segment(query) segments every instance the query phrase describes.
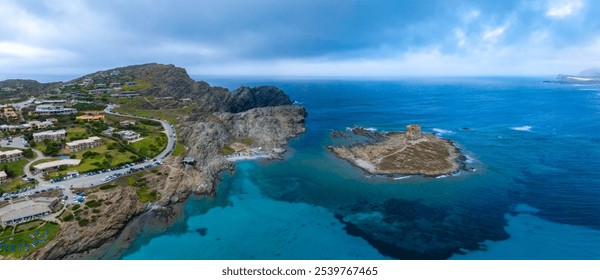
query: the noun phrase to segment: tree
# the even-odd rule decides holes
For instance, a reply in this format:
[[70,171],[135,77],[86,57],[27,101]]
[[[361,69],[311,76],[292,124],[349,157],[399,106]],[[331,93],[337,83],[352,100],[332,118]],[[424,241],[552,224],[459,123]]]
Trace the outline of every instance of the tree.
[[27,158],[31,158],[30,159],[34,157],[35,156],[34,152],[30,149],[27,149],[23,151],[23,156]]

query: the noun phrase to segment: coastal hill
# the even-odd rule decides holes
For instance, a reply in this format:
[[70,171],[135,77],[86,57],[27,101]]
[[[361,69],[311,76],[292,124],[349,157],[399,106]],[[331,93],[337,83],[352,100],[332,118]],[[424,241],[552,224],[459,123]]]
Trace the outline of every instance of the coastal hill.
[[[126,176],[111,182],[115,187],[101,189],[95,185],[93,189],[81,188],[84,192],[92,192],[108,206],[97,209],[97,221],[82,226],[77,223],[61,223],[61,228],[55,238],[45,246],[26,256],[27,259],[55,259],[112,258],[106,252],[119,252],[112,247],[126,248],[131,237],[142,225],[151,224],[157,228],[166,227],[179,218],[184,203],[190,195],[214,195],[222,170],[234,172],[235,164],[226,157],[232,147],[244,146],[272,159],[281,159],[289,139],[305,132],[306,109],[301,106],[293,105],[292,99],[280,89],[270,86],[249,87],[243,86],[233,91],[220,87],[214,87],[205,82],[191,79],[186,70],[177,66],[152,63],[105,70],[86,75],[68,82],[42,83],[26,80],[15,80],[0,82],[6,89],[1,91],[16,100],[25,100],[32,97],[39,99],[62,99],[75,102],[89,102],[98,107],[116,103],[115,112],[166,120],[173,124],[177,133],[175,151],[150,172],[134,173],[131,180]],[[152,193],[155,199],[143,202],[138,198],[142,189],[144,193]],[[143,188],[133,185],[130,181],[145,182]],[[183,158],[192,159],[192,164],[184,164]]]

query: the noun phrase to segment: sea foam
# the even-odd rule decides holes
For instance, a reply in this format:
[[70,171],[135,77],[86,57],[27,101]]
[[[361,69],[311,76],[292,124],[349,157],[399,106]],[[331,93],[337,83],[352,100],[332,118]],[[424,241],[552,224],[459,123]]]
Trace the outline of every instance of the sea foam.
[[456,133],[450,130],[443,129],[437,128],[432,128],[433,132],[440,136],[445,135],[451,134],[455,134]]
[[526,125],[525,126],[511,127],[510,129],[517,131],[531,131],[532,127],[533,126]]

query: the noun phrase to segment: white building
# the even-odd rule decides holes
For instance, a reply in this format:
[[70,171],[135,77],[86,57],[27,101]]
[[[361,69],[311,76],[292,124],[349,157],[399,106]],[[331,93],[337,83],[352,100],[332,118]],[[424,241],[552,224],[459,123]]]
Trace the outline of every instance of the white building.
[[50,172],[58,170],[62,166],[76,166],[80,164],[81,160],[77,159],[61,159],[63,160],[59,160],[48,162],[43,163],[33,166],[34,172],[35,174],[44,173],[44,174]]
[[66,143],[65,146],[65,150],[68,152],[77,152],[82,150],[91,149],[99,146],[102,145],[102,138],[95,136],[93,136],[86,139],[78,140]]
[[116,132],[122,139],[128,141],[128,142],[132,142],[140,139],[140,134],[136,132],[129,130],[125,130],[117,132]]
[[46,139],[49,139],[53,141],[62,140],[66,138],[66,134],[67,134],[66,130],[62,129],[58,130],[52,131],[45,131],[41,132],[33,133],[33,140],[36,142],[40,142]]
[[38,105],[40,106],[36,106],[35,113],[39,115],[47,115],[60,114],[65,115],[70,114],[74,114],[78,111],[74,108],[64,108],[64,106],[60,105]]
[[23,159],[23,153],[22,151],[18,149],[13,149],[15,150],[1,151],[0,152],[0,163],[7,162],[12,162],[17,161]]

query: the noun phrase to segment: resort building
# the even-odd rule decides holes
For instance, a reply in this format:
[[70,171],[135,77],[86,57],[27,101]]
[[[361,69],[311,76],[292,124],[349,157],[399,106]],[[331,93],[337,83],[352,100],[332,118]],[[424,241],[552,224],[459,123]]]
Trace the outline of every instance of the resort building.
[[128,142],[132,142],[140,139],[140,134],[136,132],[129,130],[122,130],[124,131],[120,131],[116,132],[122,139],[128,141]]
[[94,120],[101,120],[105,119],[105,116],[103,111],[83,111],[84,115],[76,117],[76,119],[81,120],[87,121]]
[[33,133],[33,140],[36,142],[40,142],[46,139],[52,140],[53,141],[62,140],[66,138],[66,134],[67,134],[66,130],[62,129],[61,130],[51,131],[46,131],[35,133]]
[[4,226],[16,224],[32,220],[50,214],[51,210],[47,203],[43,203],[30,200],[26,200],[19,202],[10,204],[4,207],[0,208],[0,225]]
[[35,111],[36,114],[41,115],[48,115],[59,114],[64,115],[73,114],[77,112],[78,111],[74,108],[64,108],[64,106],[60,105],[38,105],[40,106],[36,106]]
[[23,151],[22,151],[18,149],[14,149],[12,150],[4,151],[0,151],[0,163],[8,162],[12,162],[17,161],[23,159]]
[[0,185],[2,185],[8,182],[8,177],[5,171],[0,171]]
[[70,153],[73,152],[77,152],[82,150],[91,149],[99,146],[102,145],[102,138],[95,136],[93,136],[86,139],[78,140],[66,143],[65,146],[65,150]]
[[37,174],[41,173],[45,174],[49,172],[56,171],[62,166],[76,166],[80,164],[81,160],[77,159],[61,159],[63,160],[59,160],[48,162],[43,163],[33,166],[34,172],[34,174]]

